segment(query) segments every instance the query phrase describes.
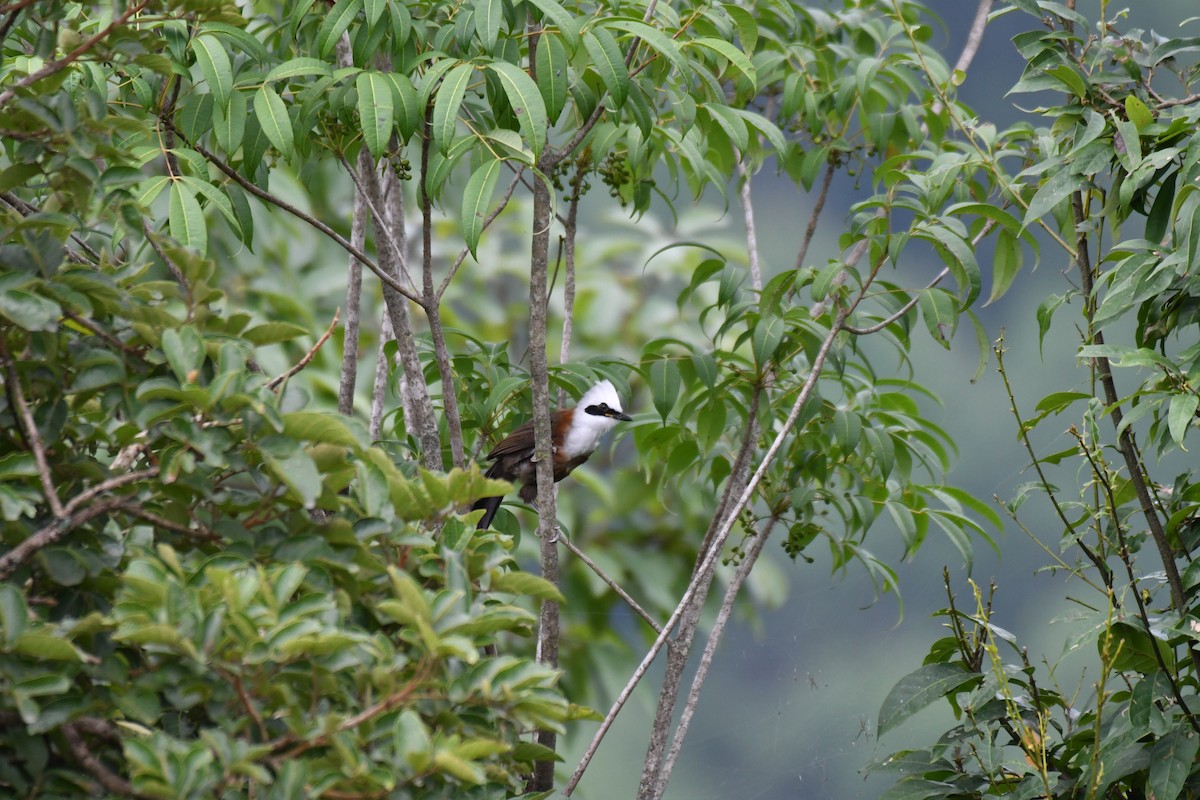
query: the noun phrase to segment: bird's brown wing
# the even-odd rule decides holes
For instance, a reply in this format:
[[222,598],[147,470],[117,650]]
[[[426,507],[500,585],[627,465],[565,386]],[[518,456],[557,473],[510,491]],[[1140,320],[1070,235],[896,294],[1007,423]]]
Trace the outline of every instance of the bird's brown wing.
[[534,449],[534,435],[533,420],[529,420],[518,427],[508,436],[496,445],[485,457],[489,460],[495,460],[507,456],[525,453],[532,456]]

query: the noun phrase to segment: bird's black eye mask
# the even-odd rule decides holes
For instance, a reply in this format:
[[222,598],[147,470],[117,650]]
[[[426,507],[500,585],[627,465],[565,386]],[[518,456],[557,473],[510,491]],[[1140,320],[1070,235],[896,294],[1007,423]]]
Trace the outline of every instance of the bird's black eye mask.
[[614,413],[606,403],[599,403],[601,404],[590,405],[585,408],[585,412],[591,415],[598,416],[610,416]]

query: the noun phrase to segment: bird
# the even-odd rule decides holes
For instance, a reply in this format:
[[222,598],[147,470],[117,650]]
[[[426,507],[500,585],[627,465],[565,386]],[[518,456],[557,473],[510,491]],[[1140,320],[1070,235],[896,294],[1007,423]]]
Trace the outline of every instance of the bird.
[[[619,396],[611,381],[604,379],[593,385],[573,408],[561,409],[552,415],[551,421],[554,482],[559,482],[587,460],[598,445],[600,438],[620,421],[633,421],[623,410]],[[534,431],[533,420],[529,420],[515,429],[487,453],[486,460],[493,462],[486,472],[487,477],[522,484],[518,495],[526,502],[533,504],[537,495]],[[477,529],[483,530],[489,527],[502,501],[503,496],[481,498],[473,506],[473,510],[484,509],[485,513],[477,524]]]

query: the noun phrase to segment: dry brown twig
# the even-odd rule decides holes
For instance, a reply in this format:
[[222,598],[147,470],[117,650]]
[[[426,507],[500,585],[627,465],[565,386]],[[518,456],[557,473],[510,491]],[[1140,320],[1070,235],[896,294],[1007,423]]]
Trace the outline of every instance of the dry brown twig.
[[335,329],[340,316],[340,309],[335,309],[335,313],[330,324],[325,332],[302,358],[288,370],[266,383],[268,389],[275,391],[286,381],[302,370],[310,363],[321,348],[328,340]]

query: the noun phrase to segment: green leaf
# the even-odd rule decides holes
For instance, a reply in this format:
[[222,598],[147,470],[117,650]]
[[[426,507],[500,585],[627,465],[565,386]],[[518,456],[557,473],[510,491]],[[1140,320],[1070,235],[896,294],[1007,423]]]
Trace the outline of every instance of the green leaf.
[[1105,652],[1113,654],[1111,668],[1119,672],[1129,671],[1147,673],[1160,669],[1159,662],[1160,656],[1169,671],[1174,668],[1175,658],[1170,646],[1147,631],[1141,623],[1117,621],[1111,625],[1110,634],[1113,641],[1109,641],[1109,634],[1101,634],[1097,640],[1097,646],[1102,657]]
[[981,288],[982,278],[973,247],[959,232],[947,225],[937,224],[919,224],[914,230],[912,236],[935,243],[935,249],[950,269],[958,285],[958,295],[964,308],[973,304]]
[[566,601],[559,590],[550,582],[538,576],[522,571],[499,572],[492,578],[492,588],[498,591],[524,595],[544,600],[550,600],[562,603]]
[[311,457],[306,453],[298,451],[284,458],[277,458],[263,450],[264,461],[278,480],[297,494],[305,508],[312,508],[322,491],[322,478]]
[[503,161],[497,158],[490,158],[472,174],[463,192],[462,213],[462,224],[464,240],[472,256],[477,258],[476,249],[498,180]]
[[737,30],[742,52],[754,54],[759,37],[759,28],[758,23],[753,13],[747,9],[733,3],[726,3],[721,6],[732,20]]
[[572,50],[577,46],[578,28],[574,16],[555,0],[528,0],[529,3],[540,11],[543,19],[553,22],[558,28],[564,37],[569,37]]
[[393,113],[393,91],[391,83],[382,75],[376,72],[365,72],[360,74],[356,80],[356,87],[358,94],[358,112],[365,143],[373,156],[378,160],[387,152],[394,120]]
[[521,130],[535,157],[539,155],[546,142],[548,123],[547,111],[540,92],[536,84],[524,70],[510,63],[502,61],[493,61],[487,67],[496,75],[505,91],[511,107],[518,120]]
[[1193,393],[1189,392],[1172,396],[1169,407],[1168,416],[1168,426],[1170,434],[1174,442],[1181,447],[1188,429],[1193,423],[1197,409],[1200,404],[1200,397]]
[[254,219],[245,192],[237,185],[231,183],[223,187],[229,199],[232,210],[237,223],[235,230],[239,238],[248,248],[252,248],[254,236]]
[[476,0],[474,10],[474,18],[476,33],[485,49],[489,51],[494,50],[504,21],[505,7],[504,0]]
[[20,635],[13,646],[13,652],[23,656],[40,660],[82,662],[84,658],[83,654],[71,643],[59,635],[46,631],[27,630]]
[[284,155],[290,157],[294,155],[294,137],[291,122],[285,105],[276,91],[270,85],[262,85],[254,96],[254,107],[255,115],[267,139]]
[[997,234],[993,264],[993,278],[991,292],[985,306],[990,304],[1004,295],[1010,287],[1022,265],[1022,253],[1019,240],[1015,234],[1006,228],[1001,228]]
[[1156,245],[1162,243],[1171,220],[1174,201],[1176,194],[1176,185],[1179,171],[1175,170],[1160,184],[1147,219],[1145,230],[1145,238]]
[[12,289],[0,292],[0,314],[19,327],[29,331],[57,331],[57,322],[63,312],[56,302],[24,290]]
[[387,7],[387,0],[365,0],[365,4],[366,20],[369,27],[373,27],[378,21]]
[[681,375],[678,365],[673,358],[662,357],[652,362],[649,369],[649,385],[654,405],[664,422],[675,404],[681,388]]
[[933,339],[947,349],[950,349],[950,341],[956,329],[958,316],[958,305],[953,296],[944,290],[935,288],[922,290],[918,294],[918,304],[924,321],[929,332]]
[[31,179],[41,173],[42,169],[39,163],[17,163],[9,166],[0,172],[0,191],[6,191],[23,186]]
[[28,609],[22,592],[15,586],[10,583],[0,583],[0,650],[9,651],[28,626]]
[[1047,73],[1055,77],[1073,94],[1081,98],[1086,98],[1088,94],[1087,86],[1082,76],[1073,68],[1065,64],[1060,64],[1046,71]]
[[323,59],[328,59],[333,52],[337,42],[357,15],[361,9],[363,0],[338,0],[334,7],[327,12],[317,33],[317,44],[319,56]]
[[193,326],[189,325],[178,329],[168,329],[163,331],[160,341],[160,345],[169,365],[181,384],[195,383],[199,371],[205,359],[205,343]]
[[207,247],[207,230],[203,212],[191,187],[181,180],[172,182],[169,198],[168,222],[172,237],[182,245],[197,251],[201,256],[205,255]]
[[218,106],[226,106],[231,95],[233,84],[232,66],[227,52],[214,35],[202,34],[191,40],[190,45],[201,71],[207,82],[209,90]]
[[923,666],[898,681],[886,697],[879,711],[877,735],[881,736],[924,708],[966,683],[977,678],[958,666],[934,663]]
[[582,40],[593,65],[618,109],[623,105],[628,95],[629,83],[629,74],[619,47],[615,39],[610,32],[598,26],[585,32]]
[[293,323],[285,322],[268,322],[253,327],[245,331],[242,335],[246,340],[257,346],[262,346],[291,340],[309,333],[308,329]]
[[670,62],[673,67],[682,75],[688,74],[688,64],[681,54],[679,47],[673,39],[662,31],[642,21],[624,18],[601,19],[600,24],[607,28],[622,30],[629,32]]
[[354,449],[361,449],[364,445],[342,418],[331,413],[311,411],[298,411],[282,414],[283,434],[296,440],[338,445]]
[[1131,94],[1126,96],[1124,103],[1125,109],[1129,120],[1135,125],[1139,132],[1143,130],[1154,122],[1154,116],[1152,112],[1144,102],[1134,95]]
[[227,105],[223,106],[218,105],[214,107],[213,116],[213,130],[219,147],[227,154],[234,154],[241,145],[244,133],[247,116],[247,104],[245,96],[239,92],[232,95]]
[[757,72],[748,56],[728,41],[711,37],[699,37],[685,43],[683,48],[692,47],[698,47],[706,49],[723,57],[749,81],[756,91],[757,87]]
[[1147,786],[1148,790],[1147,795],[1158,800],[1175,800],[1182,795],[1184,785],[1190,774],[1200,745],[1200,740],[1190,727],[1179,725],[1156,741],[1150,751],[1150,766]]
[[1073,192],[1082,187],[1083,177],[1071,173],[1069,169],[1059,169],[1053,173],[1049,179],[1040,186],[1030,201],[1023,219],[1022,226],[1023,230],[1050,212]]
[[559,35],[544,32],[539,38],[536,57],[536,66],[537,84],[545,106],[549,124],[553,125],[560,116],[569,95],[568,78],[568,60],[566,50]]
[[418,94],[412,82],[408,76],[397,73],[383,73],[383,77],[387,80],[392,89],[393,95],[395,121],[401,143],[407,142],[417,130],[421,120]]
[[752,347],[757,365],[761,373],[766,370],[777,349],[782,341],[786,326],[782,318],[771,315],[759,320],[754,327],[752,337]]
[[296,57],[282,63],[271,69],[264,79],[264,83],[269,83],[279,80],[316,75],[327,76],[331,74],[329,64],[319,59],[308,57]]
[[458,118],[458,113],[462,105],[466,88],[475,71],[474,65],[467,63],[460,63],[448,72],[437,90],[432,117],[432,137],[439,150],[443,155],[447,153],[454,139]]

